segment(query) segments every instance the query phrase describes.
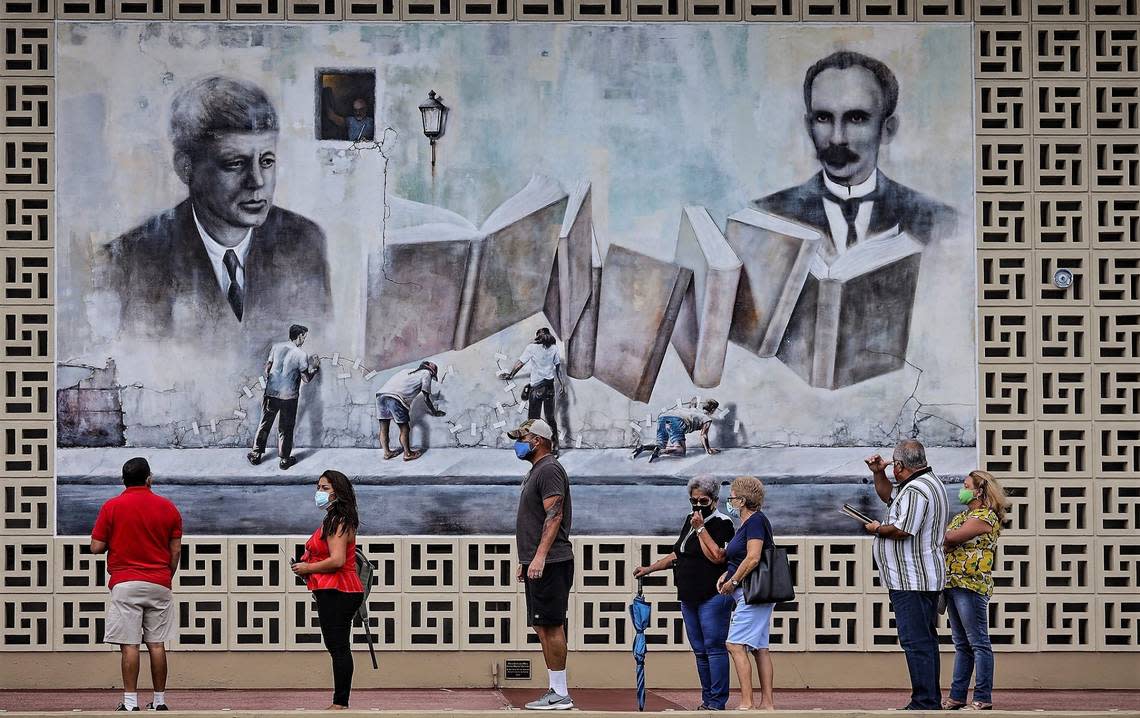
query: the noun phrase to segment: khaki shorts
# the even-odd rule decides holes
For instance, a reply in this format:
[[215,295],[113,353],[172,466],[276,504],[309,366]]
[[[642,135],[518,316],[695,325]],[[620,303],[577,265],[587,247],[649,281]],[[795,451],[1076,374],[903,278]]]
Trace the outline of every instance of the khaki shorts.
[[111,591],[111,600],[107,611],[104,642],[112,644],[137,645],[144,643],[164,643],[172,638],[174,624],[173,620],[174,614],[171,589],[145,581],[126,581],[115,585]]

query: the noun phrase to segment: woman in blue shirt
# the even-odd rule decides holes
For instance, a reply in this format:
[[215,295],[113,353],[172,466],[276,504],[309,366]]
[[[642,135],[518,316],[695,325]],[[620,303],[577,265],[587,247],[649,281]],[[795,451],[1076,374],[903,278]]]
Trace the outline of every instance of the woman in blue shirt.
[[[736,604],[731,618],[726,646],[735,666],[741,688],[741,709],[774,710],[773,693],[774,668],[768,648],[770,625],[774,603],[749,605],[745,601],[741,585],[746,576],[759,566],[763,548],[773,541],[771,524],[766,516],[760,511],[766,491],[761,481],[753,477],[738,477],[731,485],[727,506],[729,515],[740,516],[741,525],[725,549],[727,569],[717,584],[720,594],[732,596]],[[760,679],[761,699],[759,705],[754,704],[751,666],[748,653],[754,656]]]

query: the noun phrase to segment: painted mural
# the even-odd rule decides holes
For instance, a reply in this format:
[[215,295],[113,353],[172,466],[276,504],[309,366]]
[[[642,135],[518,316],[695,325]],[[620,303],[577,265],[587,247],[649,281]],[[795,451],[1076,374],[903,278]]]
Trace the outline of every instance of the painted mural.
[[[569,463],[575,452],[601,503],[651,484],[662,498],[692,472],[763,473],[746,465],[782,448],[827,463],[826,452],[884,446],[906,436],[949,450],[975,443],[973,350],[972,129],[968,27],[399,25],[63,24],[58,25],[59,414],[61,531],[80,533],[122,452],[144,453],[197,508],[201,529],[217,533],[289,532],[293,525],[287,497],[329,461],[349,462],[359,482],[418,496],[420,518],[409,532],[502,530],[479,514],[512,477],[506,432],[528,416],[546,416]],[[221,510],[233,497],[255,495],[281,508],[255,518]],[[802,466],[784,474],[807,483],[828,467]],[[594,532],[647,531],[600,520]]]

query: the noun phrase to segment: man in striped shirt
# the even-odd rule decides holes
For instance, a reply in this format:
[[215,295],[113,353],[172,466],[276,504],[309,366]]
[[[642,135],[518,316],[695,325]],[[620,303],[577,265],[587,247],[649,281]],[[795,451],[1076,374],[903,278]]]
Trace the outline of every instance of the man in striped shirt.
[[943,484],[928,465],[923,445],[915,440],[904,440],[895,447],[891,463],[895,486],[886,476],[887,462],[877,454],[867,459],[866,464],[873,474],[876,493],[889,507],[885,522],[874,521],[864,526],[869,533],[874,534],[873,551],[879,568],[881,582],[888,588],[901,647],[905,654],[912,686],[911,701],[905,708],[909,710],[937,710],[941,708],[937,622],[937,599],[944,587],[946,575],[943,543],[945,528],[949,520],[949,504]]

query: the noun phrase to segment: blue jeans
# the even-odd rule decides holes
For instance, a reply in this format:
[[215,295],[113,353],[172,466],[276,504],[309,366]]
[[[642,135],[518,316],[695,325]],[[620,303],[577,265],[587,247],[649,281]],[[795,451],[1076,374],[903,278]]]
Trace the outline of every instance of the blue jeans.
[[681,602],[682,615],[688,639],[695,656],[698,673],[702,688],[702,703],[710,709],[723,710],[729,697],[730,661],[725,645],[733,603],[730,597],[717,594],[701,603]]
[[974,700],[984,703],[991,703],[994,662],[988,630],[988,597],[964,588],[948,588],[945,592],[947,600],[947,612],[951,626],[955,652],[954,672],[949,697],[955,701],[966,702],[971,674],[976,671]]
[[889,590],[889,596],[893,607],[900,644],[905,654],[912,687],[911,699],[907,708],[925,710],[941,710],[939,650],[936,625],[939,591],[913,591]]
[[656,442],[658,446],[663,448],[669,443],[685,446],[685,429],[684,420],[678,417],[660,417],[657,421],[657,431]]

